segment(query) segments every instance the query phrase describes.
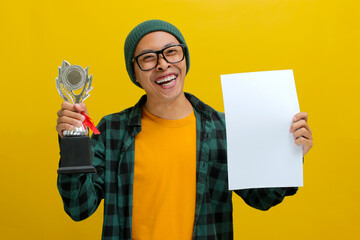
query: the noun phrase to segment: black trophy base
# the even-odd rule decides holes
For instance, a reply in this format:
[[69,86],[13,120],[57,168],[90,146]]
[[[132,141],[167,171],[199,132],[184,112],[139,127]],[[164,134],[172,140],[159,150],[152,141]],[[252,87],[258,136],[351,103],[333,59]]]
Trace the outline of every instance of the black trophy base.
[[57,171],[58,174],[70,174],[87,173],[96,173],[96,169],[92,166],[75,166],[73,167],[60,167]]
[[60,153],[61,157],[59,165],[59,169],[57,170],[58,174],[68,174],[91,173],[96,173],[96,169],[92,165],[92,155],[91,151],[90,140],[88,136],[73,136],[71,137],[64,137],[59,139],[60,143]]

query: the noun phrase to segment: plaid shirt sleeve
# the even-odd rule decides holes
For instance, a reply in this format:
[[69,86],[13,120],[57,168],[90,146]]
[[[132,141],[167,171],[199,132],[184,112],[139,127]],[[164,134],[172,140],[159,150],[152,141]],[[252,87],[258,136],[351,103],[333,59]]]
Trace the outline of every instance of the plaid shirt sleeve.
[[[65,211],[74,221],[80,221],[92,215],[96,210],[104,196],[104,161],[101,161],[105,146],[101,140],[104,136],[101,134],[96,139],[92,138],[92,148],[97,150],[93,152],[93,163],[98,173],[76,174],[59,174],[57,182],[58,189],[63,201]],[[100,122],[98,126],[100,132],[104,133],[104,125]]]
[[293,195],[297,192],[298,188],[294,187],[285,187],[283,188],[261,188],[253,189],[235,190],[234,192],[238,195],[250,206],[260,210],[267,210],[276,205],[282,202],[285,196],[289,196]]

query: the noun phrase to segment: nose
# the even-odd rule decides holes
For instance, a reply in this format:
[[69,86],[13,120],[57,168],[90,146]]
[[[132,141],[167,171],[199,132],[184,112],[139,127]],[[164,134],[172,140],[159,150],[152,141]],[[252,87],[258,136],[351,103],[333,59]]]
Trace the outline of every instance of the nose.
[[170,67],[170,64],[167,62],[162,54],[160,54],[159,53],[158,58],[157,70],[164,70]]

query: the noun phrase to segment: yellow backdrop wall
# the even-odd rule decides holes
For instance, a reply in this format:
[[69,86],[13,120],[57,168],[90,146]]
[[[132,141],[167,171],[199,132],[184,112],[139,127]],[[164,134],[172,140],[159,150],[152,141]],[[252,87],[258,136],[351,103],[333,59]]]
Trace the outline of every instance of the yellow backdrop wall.
[[280,205],[264,213],[248,207],[239,197],[234,196],[234,223],[235,239],[360,239],[359,221],[360,217],[360,183],[358,175],[360,164],[359,97],[360,5],[358,0],[331,1],[327,0],[192,0],[125,1],[115,0],[93,1],[1,0],[0,5],[0,70],[1,78],[0,159],[1,163],[0,186],[0,239],[100,239],[102,223],[102,205],[91,218],[81,222],[74,222],[65,214],[56,186],[58,155],[57,135],[55,131],[56,113],[62,101],[55,88],[56,69],[64,59],[84,67],[90,66],[90,72],[94,77],[94,89],[86,103],[94,121],[98,122],[103,115],[119,111],[134,104],[143,92],[131,83],[124,66],[123,45],[128,32],[136,25],[145,20],[156,18],[166,20],[179,27],[187,40],[191,56],[191,68],[186,80],[186,91],[191,92],[216,109],[223,111],[220,74],[293,68],[301,110],[309,112],[309,122],[314,134],[314,149],[306,156],[304,168],[304,185],[295,196],[287,199]]

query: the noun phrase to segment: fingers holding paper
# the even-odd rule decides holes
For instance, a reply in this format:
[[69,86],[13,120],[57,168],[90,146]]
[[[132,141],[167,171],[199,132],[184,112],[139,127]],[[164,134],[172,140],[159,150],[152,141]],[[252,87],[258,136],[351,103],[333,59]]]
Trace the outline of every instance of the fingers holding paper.
[[295,140],[295,144],[300,145],[302,145],[303,151],[303,155],[304,155],[311,149],[313,145],[313,141],[312,132],[309,127],[307,123],[308,118],[308,114],[305,112],[301,112],[296,114],[293,118],[293,122],[290,129],[290,133],[294,133],[293,134]]

